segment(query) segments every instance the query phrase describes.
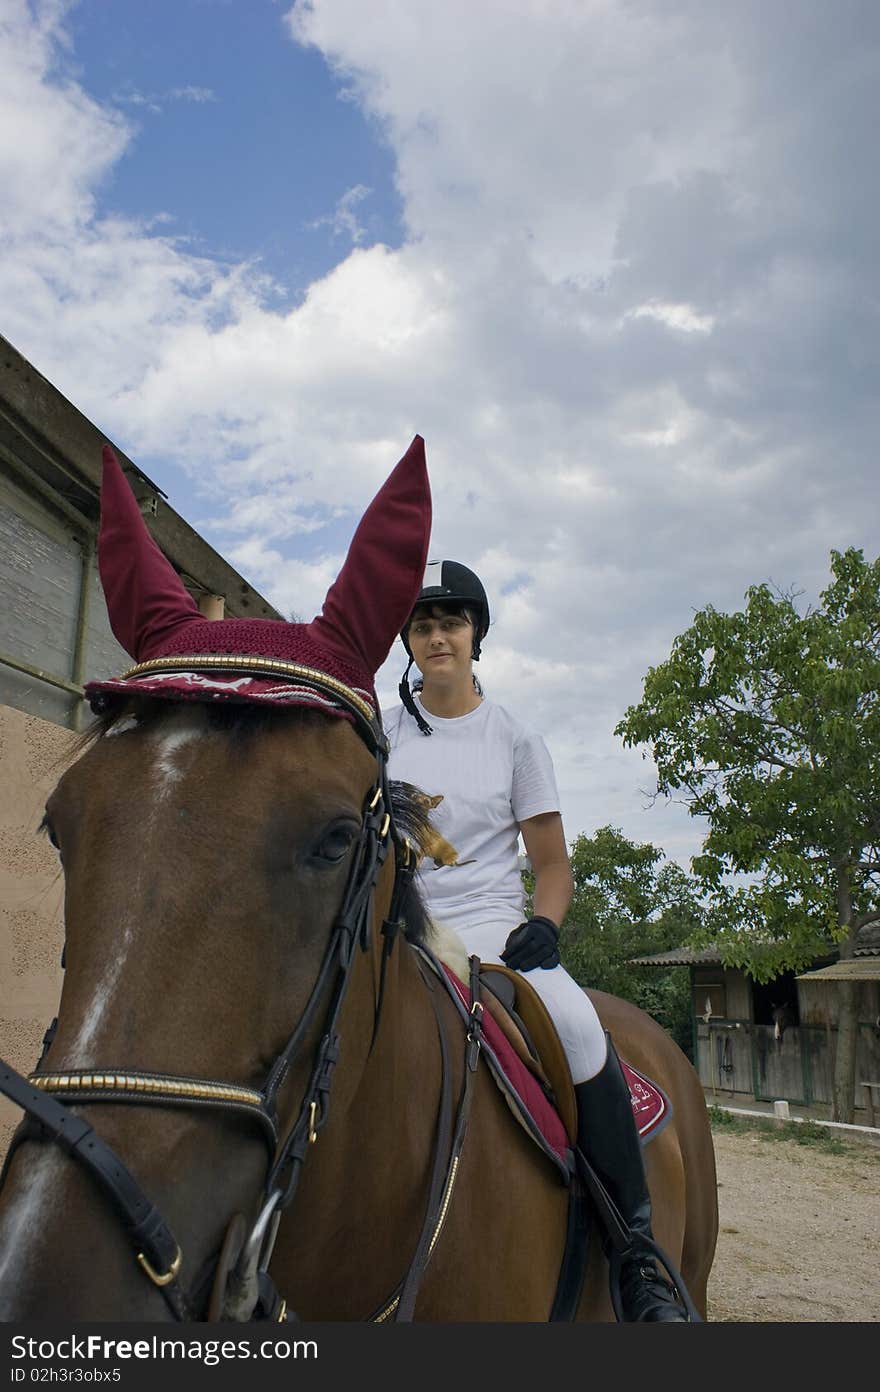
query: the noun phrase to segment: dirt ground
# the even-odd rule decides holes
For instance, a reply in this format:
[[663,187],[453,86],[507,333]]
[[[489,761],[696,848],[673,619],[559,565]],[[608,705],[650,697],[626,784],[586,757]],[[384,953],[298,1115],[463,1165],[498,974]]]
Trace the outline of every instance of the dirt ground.
[[714,1130],[718,1179],[719,1233],[717,1253],[709,1283],[709,1320],[729,1322],[880,1322],[880,1145],[847,1141],[845,1154],[829,1154],[818,1147],[750,1132],[740,1134]]

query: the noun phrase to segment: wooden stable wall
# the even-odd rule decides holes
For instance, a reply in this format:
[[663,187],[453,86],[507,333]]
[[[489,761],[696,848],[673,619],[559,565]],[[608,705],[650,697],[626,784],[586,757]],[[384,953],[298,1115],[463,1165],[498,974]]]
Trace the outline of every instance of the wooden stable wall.
[[[62,726],[5,706],[0,706],[0,1055],[20,1071],[32,1071],[40,1053],[43,1033],[57,1011],[62,975],[60,960],[63,943],[63,883],[57,854],[45,836],[37,834],[47,796],[70,759],[77,737]],[[0,1095],[0,1155],[4,1154],[11,1131],[22,1114]]]
[[[781,1099],[805,1105],[831,1104],[834,1051],[837,1025],[838,998],[832,982],[797,982],[800,1025],[786,1028],[781,1043],[774,1038],[773,1026],[754,1023],[751,980],[741,971],[712,966],[693,967],[692,987],[695,1027],[695,1055],[699,1075],[707,1093],[723,1101],[743,1103],[751,1099],[770,1101]],[[861,1080],[880,1080],[880,1032],[878,1025],[877,982],[860,983],[860,1025],[857,1056],[856,1105],[860,1122],[866,1120]]]
[[[118,675],[130,665],[130,659],[112,635],[99,579],[92,535],[84,522],[81,528],[21,485],[10,473],[0,472],[0,654],[29,667],[29,673],[0,660],[0,702],[74,729],[89,712],[76,693],[87,672],[89,680]],[[43,671],[68,683],[68,689],[37,678],[32,672]]]

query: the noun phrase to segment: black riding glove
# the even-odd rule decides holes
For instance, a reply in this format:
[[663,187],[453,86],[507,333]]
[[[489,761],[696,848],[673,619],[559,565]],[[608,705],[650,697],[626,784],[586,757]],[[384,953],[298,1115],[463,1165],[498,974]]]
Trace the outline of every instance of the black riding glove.
[[559,930],[553,921],[545,917],[533,917],[517,927],[508,937],[501,959],[509,968],[526,972],[537,968],[550,969],[561,963],[558,948]]

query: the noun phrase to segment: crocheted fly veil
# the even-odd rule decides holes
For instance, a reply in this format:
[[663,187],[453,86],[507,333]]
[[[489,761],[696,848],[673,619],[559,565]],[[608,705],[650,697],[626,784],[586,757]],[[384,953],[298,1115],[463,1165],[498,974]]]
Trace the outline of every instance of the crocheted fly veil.
[[151,536],[112,448],[104,446],[98,560],[112,632],[136,664],[120,678],[88,683],[85,694],[96,711],[103,710],[114,696],[145,694],[177,700],[231,700],[273,705],[304,704],[351,720],[352,694],[368,718],[379,710],[373,682],[419,592],[426,561],[431,522],[431,501],[422,439],[418,434],[365,512],[352,539],[343,567],[326,595],[321,613],[307,624],[255,619],[206,620]]

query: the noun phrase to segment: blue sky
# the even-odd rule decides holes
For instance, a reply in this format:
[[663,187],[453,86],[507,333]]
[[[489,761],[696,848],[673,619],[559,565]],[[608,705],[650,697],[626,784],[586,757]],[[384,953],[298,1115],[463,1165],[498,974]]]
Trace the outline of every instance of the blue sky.
[[[648,806],[653,765],[621,746],[612,729],[699,607],[739,608],[748,587],[766,579],[815,599],[827,582],[829,550],[859,545],[874,558],[880,527],[875,458],[880,420],[877,131],[880,114],[880,8],[871,0],[602,0],[510,0],[475,5],[474,0],[150,0],[0,0],[0,331],[168,493],[172,505],[284,612],[312,617],[337,571],[359,515],[417,431],[425,437],[435,505],[432,556],[460,558],[482,574],[495,615],[480,669],[488,693],[542,730],[555,759],[568,836],[610,823],[686,862],[700,835],[680,806]],[[404,656],[397,648],[377,678],[382,703],[392,703]]]
[[[120,107],[136,125],[136,138],[99,190],[100,208],[138,218],[166,215],[165,232],[187,239],[194,251],[232,261],[255,260],[277,281],[280,294],[295,299],[351,249],[353,231],[363,243],[400,244],[400,204],[394,186],[394,158],[378,127],[355,102],[342,99],[343,88],[318,50],[294,43],[283,22],[284,8],[269,0],[159,0],[83,0],[71,13],[72,69],[95,100]],[[357,227],[333,226],[339,202],[350,190],[363,190],[350,204]]]
[[[308,288],[348,255],[353,246],[401,244],[401,202],[394,186],[395,161],[378,121],[370,118],[317,48],[295,42],[285,22],[285,7],[273,0],[151,0],[147,6],[131,0],[81,0],[69,10],[70,49],[60,57],[62,67],[96,101],[125,115],[133,136],[125,152],[95,189],[98,217],[121,216],[151,225],[196,255],[232,265],[246,263],[270,278],[264,302],[279,308],[300,303]],[[139,455],[140,467],[173,497],[175,508],[209,534],[211,519],[203,514],[198,481],[178,469],[163,449]],[[298,553],[308,555],[334,544],[344,546],[350,528],[321,509],[328,526],[318,534],[301,536]]]

